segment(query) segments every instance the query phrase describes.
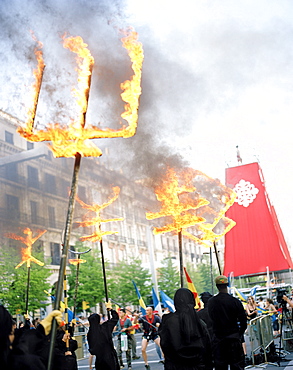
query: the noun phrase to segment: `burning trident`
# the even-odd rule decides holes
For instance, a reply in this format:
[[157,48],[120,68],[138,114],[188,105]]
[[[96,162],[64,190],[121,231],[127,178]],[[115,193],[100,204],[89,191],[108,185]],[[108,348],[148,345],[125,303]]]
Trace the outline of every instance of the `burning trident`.
[[[170,217],[172,222],[164,226],[154,228],[153,233],[158,234],[170,232],[177,233],[178,237],[179,247],[180,275],[181,287],[183,287],[183,268],[182,245],[182,235],[202,243],[203,241],[186,230],[187,229],[195,226],[200,229],[202,233],[206,232],[204,235],[205,240],[212,240],[211,237],[215,238],[215,234],[212,230],[219,221],[226,210],[232,204],[228,195],[226,200],[227,204],[225,208],[219,212],[214,211],[215,219],[212,224],[207,224],[206,219],[209,208],[207,207],[210,203],[208,200],[200,196],[192,182],[193,178],[197,175],[208,177],[200,172],[189,168],[184,169],[179,175],[173,168],[168,168],[165,177],[161,180],[161,185],[155,188],[156,197],[162,204],[161,210],[155,213],[149,212],[146,215],[146,219],[151,220],[162,217]],[[230,226],[229,224],[223,233],[227,232]],[[231,189],[227,189],[226,193]]]
[[38,234],[34,237],[33,238],[33,233],[30,228],[25,228],[22,232],[26,235],[25,237],[12,233],[8,233],[4,234],[6,237],[12,239],[21,241],[21,242],[27,246],[27,248],[22,248],[22,261],[14,268],[17,269],[20,267],[25,263],[27,264],[27,285],[26,298],[26,302],[25,309],[27,315],[28,313],[29,290],[30,280],[31,262],[33,262],[43,267],[44,263],[40,261],[31,255],[32,250],[32,246],[35,242],[38,239],[48,230],[44,230],[38,231]]
[[[86,213],[84,217],[85,221],[78,222],[81,227],[94,226],[95,230],[91,235],[81,237],[80,240],[83,241],[88,240],[93,242],[98,241],[100,242],[100,247],[102,262],[103,276],[104,282],[104,286],[106,301],[107,303],[109,300],[108,295],[108,291],[107,287],[105,266],[103,249],[102,236],[105,235],[109,235],[114,234],[119,232],[115,231],[101,231],[101,224],[106,222],[117,221],[121,221],[125,218],[102,219],[100,215],[101,211],[108,206],[114,202],[118,197],[121,189],[117,186],[112,188],[114,196],[108,200],[109,201],[100,205],[96,204],[90,205],[86,204],[77,197],[75,198],[78,202],[83,208],[88,209],[88,212],[92,211],[96,213],[96,216],[93,218],[88,218]],[[109,317],[109,310],[108,315]]]
[[[125,103],[125,111],[120,116],[127,121],[128,126],[123,126],[117,131],[109,129],[100,129],[94,126],[86,126],[86,116],[92,72],[94,60],[87,46],[83,41],[81,37],[63,37],[63,43],[64,47],[77,54],[78,70],[78,89],[74,89],[74,95],[77,100],[79,111],[79,116],[74,122],[70,123],[66,129],[56,124],[49,125],[45,130],[34,130],[34,123],[45,65],[41,48],[43,44],[39,43],[35,52],[38,62],[38,68],[34,71],[35,79],[33,99],[32,106],[28,112],[28,119],[23,127],[18,127],[18,132],[29,141],[51,141],[50,147],[55,157],[75,157],[74,169],[72,178],[72,182],[65,228],[63,247],[56,293],[55,309],[59,309],[62,292],[62,281],[65,274],[66,263],[69,246],[69,240],[70,236],[79,169],[82,156],[99,156],[103,153],[88,139],[103,138],[115,138],[119,137],[128,138],[135,134],[137,125],[139,98],[141,94],[141,87],[140,87],[143,56],[142,44],[137,41],[138,34],[130,29],[122,40],[123,47],[127,49],[131,61],[134,74],[131,79],[124,82],[120,86],[123,91],[121,95],[122,99]],[[52,326],[49,358],[48,365],[48,370],[51,370],[52,366],[53,352],[55,343],[56,321],[54,321]]]

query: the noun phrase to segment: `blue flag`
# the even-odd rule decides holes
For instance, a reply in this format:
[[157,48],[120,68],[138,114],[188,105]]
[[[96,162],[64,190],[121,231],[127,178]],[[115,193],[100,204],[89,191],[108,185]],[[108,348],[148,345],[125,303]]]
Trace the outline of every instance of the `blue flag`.
[[174,301],[169,297],[162,291],[160,289],[160,294],[163,306],[168,308],[170,311],[171,312],[175,312],[175,310]]
[[161,304],[158,298],[154,288],[152,288],[152,296],[153,300],[154,310],[158,312],[161,317],[162,315],[162,313]]
[[261,285],[257,285],[253,287],[250,292],[250,296],[255,296],[256,292],[256,291],[260,286]]
[[134,281],[132,279],[132,282],[135,288],[138,298],[140,307],[141,307],[141,311],[143,315],[146,315],[146,306],[137,287]]

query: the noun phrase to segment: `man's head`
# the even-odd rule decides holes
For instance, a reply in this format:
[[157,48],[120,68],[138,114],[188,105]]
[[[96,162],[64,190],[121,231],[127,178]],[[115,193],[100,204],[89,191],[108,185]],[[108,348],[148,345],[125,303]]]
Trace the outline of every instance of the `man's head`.
[[153,308],[151,307],[147,307],[146,310],[146,314],[147,316],[151,316],[153,313]]
[[122,319],[126,316],[126,311],[123,307],[123,309],[120,309],[118,313],[121,320]]
[[215,283],[219,292],[227,292],[228,290],[228,279],[227,277],[223,275],[220,275],[215,278]]

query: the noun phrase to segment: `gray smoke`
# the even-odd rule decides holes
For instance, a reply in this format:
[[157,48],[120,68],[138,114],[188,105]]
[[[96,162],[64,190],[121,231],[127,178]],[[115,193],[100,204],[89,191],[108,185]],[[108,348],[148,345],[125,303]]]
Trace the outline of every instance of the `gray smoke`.
[[[73,1],[47,0],[42,2],[28,0],[23,2],[13,1],[2,1],[0,6],[1,22],[0,60],[3,67],[1,78],[5,87],[0,93],[0,108],[22,120],[26,119],[27,100],[30,96],[31,86],[34,81],[32,71],[36,66],[34,51],[36,44],[31,36],[30,31],[43,43],[43,52],[46,65],[35,123],[37,128],[44,128],[49,123],[67,124],[75,117],[76,109],[71,92],[72,87],[76,86],[76,71],[75,54],[63,48],[61,37],[66,33],[73,36],[81,36],[88,45],[95,61],[91,85],[87,123],[115,129],[119,128],[122,120],[120,116],[124,109],[124,104],[120,96],[121,92],[120,83],[130,78],[133,73],[127,51],[122,47],[120,30],[131,26],[124,11],[124,1]],[[166,165],[182,167],[186,163],[176,149],[176,138],[185,135],[190,122],[192,107],[187,103],[189,94],[194,95],[195,102],[199,97],[198,88],[200,83],[188,71],[183,69],[162,52],[148,29],[139,30],[139,39],[143,44],[145,57],[143,66],[142,95],[140,100],[138,130],[135,136],[128,139],[115,139],[97,140],[97,144],[103,149],[107,146],[110,153],[107,160],[111,167],[121,170],[135,180],[142,177],[153,178],[161,175],[162,170]]]

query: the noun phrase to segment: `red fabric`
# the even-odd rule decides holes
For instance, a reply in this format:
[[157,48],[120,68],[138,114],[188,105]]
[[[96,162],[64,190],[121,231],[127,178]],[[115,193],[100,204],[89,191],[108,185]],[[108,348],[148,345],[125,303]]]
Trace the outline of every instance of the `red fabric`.
[[256,187],[259,191],[254,200],[246,207],[235,202],[227,211],[226,216],[234,220],[236,224],[225,236],[224,276],[232,272],[234,276],[247,275],[256,275],[262,273],[266,273],[267,265],[270,271],[276,271],[285,270],[293,267],[292,261],[285,241],[275,213],[271,206],[267,195],[261,170],[258,163],[251,163],[253,164],[243,165],[226,169],[226,185],[233,189],[242,180],[248,181]]

